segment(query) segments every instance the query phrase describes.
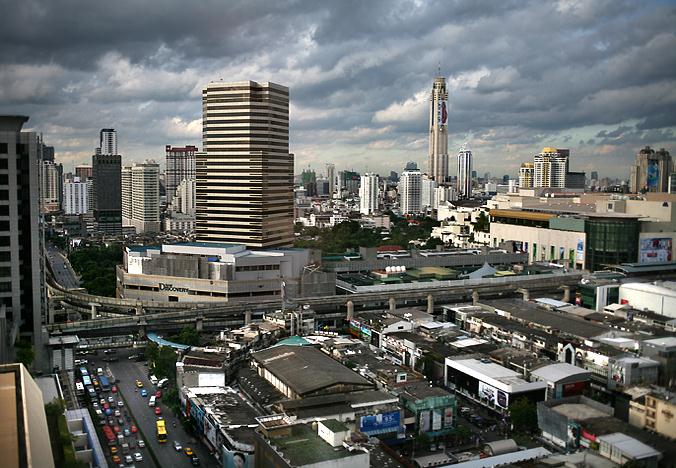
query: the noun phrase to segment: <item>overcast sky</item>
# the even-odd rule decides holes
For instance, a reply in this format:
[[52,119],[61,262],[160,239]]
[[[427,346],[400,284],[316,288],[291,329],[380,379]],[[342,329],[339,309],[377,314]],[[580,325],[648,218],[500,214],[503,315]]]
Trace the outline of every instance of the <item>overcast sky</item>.
[[[676,3],[664,1],[561,0],[557,2],[494,0],[447,1],[224,1],[152,1],[0,0],[0,112],[30,115],[29,127],[42,132],[68,170],[75,164],[90,162],[100,127],[116,127],[124,163],[151,158],[164,162],[164,145],[201,144],[201,88],[212,79],[273,81],[291,88],[291,151],[296,154],[296,171],[309,165],[323,173],[326,162],[361,171],[400,172],[408,159],[426,167],[428,95],[438,66],[449,83],[449,150],[453,155],[466,140],[474,153],[475,169],[495,175],[517,174],[518,166],[546,146],[570,147],[572,170],[598,170],[601,176],[627,177],[635,152],[646,144],[676,152]],[[456,158],[450,161],[454,175]]]

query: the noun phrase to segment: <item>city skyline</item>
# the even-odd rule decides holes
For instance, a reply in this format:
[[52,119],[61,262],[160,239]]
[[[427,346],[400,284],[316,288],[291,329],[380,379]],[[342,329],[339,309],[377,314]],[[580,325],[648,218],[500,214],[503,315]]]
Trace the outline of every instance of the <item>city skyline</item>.
[[[27,4],[8,9],[4,19],[2,112],[31,114],[31,128],[38,129],[56,146],[57,157],[67,169],[90,160],[100,128],[112,127],[119,131],[120,151],[125,162],[162,159],[164,145],[200,145],[201,122],[200,89],[211,81],[251,79],[284,83],[290,87],[290,150],[296,154],[296,172],[309,164],[318,169],[330,162],[338,167],[386,173],[412,159],[425,168],[430,85],[439,67],[448,84],[449,166],[455,168],[457,150],[466,140],[471,142],[478,172],[517,174],[520,164],[531,159],[544,146],[571,148],[571,169],[589,172],[602,166],[602,176],[627,178],[636,152],[646,145],[673,151],[675,106],[673,49],[676,37],[671,31],[676,12],[673,5],[655,1],[648,4],[561,1],[547,4],[533,3],[517,7],[475,4],[452,6],[430,2],[359,6],[280,3],[264,11],[283,20],[261,22],[263,6],[249,3],[238,8],[215,5],[185,12],[181,4],[166,4],[157,30],[137,19],[157,15],[120,4],[56,9],[50,3],[31,3],[39,12],[30,31],[15,29],[32,12]],[[82,15],[102,20],[82,22]],[[517,26],[529,23],[528,31]]]

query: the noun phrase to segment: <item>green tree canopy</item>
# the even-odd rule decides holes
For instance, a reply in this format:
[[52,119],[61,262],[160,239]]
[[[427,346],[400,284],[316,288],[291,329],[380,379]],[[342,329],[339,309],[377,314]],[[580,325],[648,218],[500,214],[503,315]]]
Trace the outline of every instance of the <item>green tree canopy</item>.
[[509,411],[510,419],[515,430],[520,431],[532,431],[538,428],[537,419],[537,414],[536,405],[527,399],[525,398],[519,398],[509,406]]

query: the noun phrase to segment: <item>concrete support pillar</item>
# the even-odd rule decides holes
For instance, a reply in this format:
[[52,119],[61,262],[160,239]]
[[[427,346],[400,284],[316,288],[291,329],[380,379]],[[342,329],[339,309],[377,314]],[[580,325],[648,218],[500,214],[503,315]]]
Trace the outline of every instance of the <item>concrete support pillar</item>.
[[529,290],[525,288],[520,288],[516,290],[517,293],[521,293],[522,295],[522,299],[525,301],[529,301],[530,299],[530,297]]
[[566,285],[564,285],[563,287],[562,285],[563,292],[563,296],[562,301],[565,302],[569,302],[570,300],[570,294],[571,290],[570,286]]
[[346,305],[347,309],[347,320],[351,320],[354,316],[354,303],[351,301],[347,301]]
[[245,325],[249,325],[251,323],[252,317],[252,312],[251,310],[247,310],[246,312],[245,310]]
[[479,294],[477,291],[473,291],[472,294],[472,304],[476,306],[479,300]]
[[135,308],[135,313],[137,316],[144,315],[144,311],[143,306],[141,303],[138,303]]
[[432,294],[429,294],[427,297],[427,313],[429,314],[433,314],[434,310],[434,298]]
[[201,315],[197,315],[196,318],[196,331],[201,332],[202,332],[203,328],[203,316]]
[[91,317],[92,319],[96,319],[98,317],[97,312],[97,304],[93,303],[90,304],[91,310]]
[[396,310],[396,301],[394,297],[390,297],[389,300],[389,310],[394,311],[392,310]]

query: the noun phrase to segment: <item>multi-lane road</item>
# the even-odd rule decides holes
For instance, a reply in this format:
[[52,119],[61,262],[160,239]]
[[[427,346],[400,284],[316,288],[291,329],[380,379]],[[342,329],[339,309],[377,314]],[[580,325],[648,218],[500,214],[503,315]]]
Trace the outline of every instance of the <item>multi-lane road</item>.
[[80,287],[80,282],[76,274],[73,270],[69,262],[61,252],[53,244],[48,244],[46,250],[47,257],[52,267],[53,273],[58,284],[65,288],[71,289]]
[[[168,436],[167,443],[160,444],[156,437],[156,423],[158,416],[155,415],[154,408],[149,407],[149,397],[155,393],[156,388],[147,377],[147,368],[144,364],[127,360],[128,352],[120,352],[120,361],[108,364],[118,383],[118,389],[124,397],[127,408],[131,413],[143,435],[143,439],[152,449],[157,458],[159,467],[192,466],[189,458],[183,452],[179,453],[174,450],[173,442],[178,441],[185,447],[191,447],[200,460],[200,466],[216,468],[220,466],[202,443],[197,441],[183,430],[178,420],[162,402],[161,398],[157,400],[157,405],[161,408],[162,414],[166,421]],[[140,380],[148,393],[148,397],[141,397],[140,392],[135,383],[136,379]],[[176,427],[172,427],[175,420],[177,422]]]

